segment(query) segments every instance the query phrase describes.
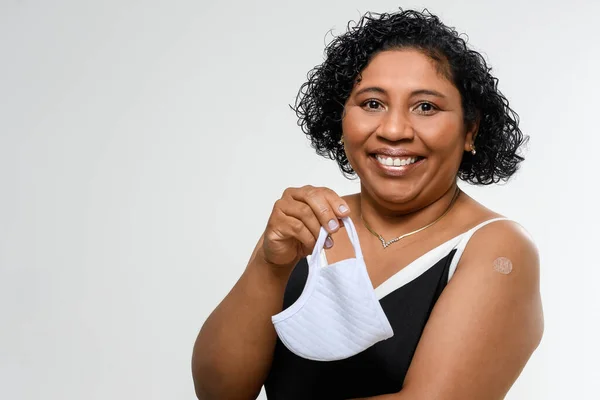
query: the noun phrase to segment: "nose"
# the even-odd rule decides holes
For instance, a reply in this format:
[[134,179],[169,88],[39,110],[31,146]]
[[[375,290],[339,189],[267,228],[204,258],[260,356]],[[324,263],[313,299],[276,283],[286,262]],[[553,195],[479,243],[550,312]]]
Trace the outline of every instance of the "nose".
[[383,139],[393,142],[403,140],[412,140],[414,137],[414,130],[408,115],[401,111],[388,110],[384,115],[377,134]]

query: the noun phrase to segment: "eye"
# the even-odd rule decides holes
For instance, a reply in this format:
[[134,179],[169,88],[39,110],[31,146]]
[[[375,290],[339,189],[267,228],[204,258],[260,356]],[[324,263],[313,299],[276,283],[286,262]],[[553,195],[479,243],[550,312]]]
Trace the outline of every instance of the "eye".
[[431,115],[435,113],[438,109],[437,107],[432,104],[427,102],[423,102],[423,103],[418,104],[415,110],[416,110],[418,114],[425,115]]
[[369,111],[379,111],[379,110],[383,109],[383,107],[381,103],[377,100],[373,99],[366,100],[368,101],[363,102],[361,106]]

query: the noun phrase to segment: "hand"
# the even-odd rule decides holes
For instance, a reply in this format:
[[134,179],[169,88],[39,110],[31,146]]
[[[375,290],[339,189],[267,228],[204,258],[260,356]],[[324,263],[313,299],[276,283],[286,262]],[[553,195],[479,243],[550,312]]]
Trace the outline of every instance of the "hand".
[[[263,236],[262,255],[265,261],[272,265],[283,266],[293,265],[303,257],[311,255],[322,226],[330,233],[336,232],[339,228],[341,223],[338,219],[349,215],[350,210],[346,202],[333,191],[327,188],[321,187],[305,186],[301,188],[289,188],[285,190],[281,198],[275,204]],[[326,249],[332,247],[334,242],[328,237],[325,244]]]

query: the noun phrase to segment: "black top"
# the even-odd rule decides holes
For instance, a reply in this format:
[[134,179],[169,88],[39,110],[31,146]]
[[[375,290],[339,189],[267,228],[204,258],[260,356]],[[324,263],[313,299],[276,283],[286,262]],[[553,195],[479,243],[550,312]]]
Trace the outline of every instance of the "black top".
[[[394,336],[378,343],[358,354],[347,359],[336,361],[315,361],[302,358],[289,351],[278,338],[271,369],[265,384],[266,395],[269,400],[316,400],[320,399],[333,400],[343,400],[360,397],[367,397],[398,392],[402,388],[404,379],[428,318],[438,298],[448,282],[450,265],[457,249],[453,249],[419,276],[387,294],[380,299],[380,303],[394,331]],[[287,284],[284,296],[283,309],[287,308],[295,302],[302,292],[308,275],[307,259],[303,259],[296,265]]]

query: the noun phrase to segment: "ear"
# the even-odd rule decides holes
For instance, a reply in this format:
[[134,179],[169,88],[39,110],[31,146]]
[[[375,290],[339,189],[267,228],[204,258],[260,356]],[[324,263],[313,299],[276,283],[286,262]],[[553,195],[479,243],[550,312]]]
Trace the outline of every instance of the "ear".
[[473,149],[473,144],[475,140],[479,129],[480,121],[480,116],[478,115],[475,121],[467,126],[467,128],[464,147],[464,151],[469,152]]

